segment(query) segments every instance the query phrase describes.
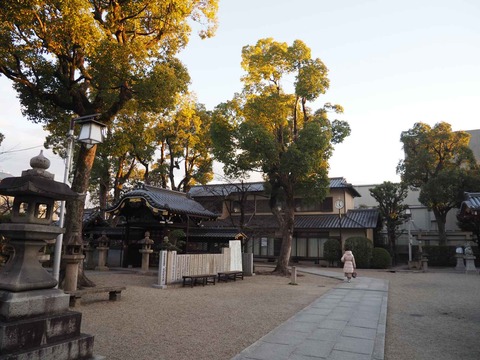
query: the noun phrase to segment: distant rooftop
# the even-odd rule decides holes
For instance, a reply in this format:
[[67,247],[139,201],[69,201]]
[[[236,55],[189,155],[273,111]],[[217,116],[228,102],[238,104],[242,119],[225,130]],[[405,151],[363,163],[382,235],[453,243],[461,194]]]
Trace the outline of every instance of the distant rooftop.
[[[240,183],[217,184],[205,185],[200,185],[192,187],[188,194],[193,198],[198,197],[208,197],[227,196],[235,193],[244,192],[248,192],[252,193],[255,192],[260,193],[264,191],[264,182],[246,182]],[[357,197],[361,196],[359,192],[354,188],[352,184],[348,183],[344,177],[335,177],[330,179],[330,189],[344,188],[351,192],[352,196]]]

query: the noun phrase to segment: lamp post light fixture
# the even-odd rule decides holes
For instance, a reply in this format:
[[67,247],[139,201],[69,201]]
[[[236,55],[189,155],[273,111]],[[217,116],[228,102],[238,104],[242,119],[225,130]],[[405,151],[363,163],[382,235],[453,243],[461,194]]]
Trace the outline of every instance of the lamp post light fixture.
[[[106,126],[95,119],[102,114],[96,113],[97,114],[88,115],[72,119],[67,137],[68,141],[63,183],[67,184],[72,162],[73,150],[75,138],[74,135],[74,124],[81,124],[80,134],[76,140],[86,144],[87,148],[91,148],[96,144],[103,142],[103,131]],[[53,276],[57,281],[57,286],[58,288],[59,279],[61,256],[63,241],[63,233],[58,235],[55,246],[53,269]],[[60,206],[59,225],[62,229],[64,227],[65,217],[65,201],[62,201]]]
[[77,136],[77,141],[82,142],[87,144],[87,147],[91,148],[94,145],[103,142],[103,131],[106,125],[94,119],[101,114],[93,114],[95,115],[90,115],[79,118],[73,120],[73,122],[81,125],[80,133],[78,137]]

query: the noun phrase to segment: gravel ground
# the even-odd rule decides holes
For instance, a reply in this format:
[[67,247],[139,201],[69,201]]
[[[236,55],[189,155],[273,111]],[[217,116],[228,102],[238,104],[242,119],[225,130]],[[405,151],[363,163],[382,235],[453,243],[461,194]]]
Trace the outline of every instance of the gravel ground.
[[[336,285],[338,280],[307,274],[299,277],[297,286],[289,285],[289,278],[261,274],[233,282],[197,287],[168,286],[164,291],[150,287],[156,281],[156,277],[133,274],[125,272],[111,271],[106,273],[92,272],[88,276],[99,285],[124,285],[128,288],[122,294],[122,299],[115,303],[105,301],[107,294],[89,295],[77,309],[83,313],[82,332],[95,335],[94,353],[104,355],[107,359],[164,360],[228,360]],[[428,272],[359,270],[360,276],[377,277],[389,280],[389,294],[385,356],[386,360],[416,359],[421,360],[480,360],[480,276],[459,274],[447,270],[432,269]],[[262,268],[257,267],[257,272],[262,274]],[[339,272],[341,269],[327,269]]]
[[427,273],[398,271],[394,273],[373,273],[371,277],[381,276],[389,281],[389,296],[387,318],[386,354],[385,359],[390,360],[417,359],[422,360],[480,360],[480,344],[479,340],[480,328],[480,276],[471,274],[467,275],[437,269],[433,269]]
[[108,360],[223,360],[231,358],[336,285],[338,280],[311,275],[298,276],[297,285],[289,285],[290,278],[268,275],[257,275],[233,282],[224,282],[214,285],[190,287],[170,286],[163,290],[152,288],[152,284],[156,282],[156,277],[110,271],[104,273],[94,272],[86,274],[99,285],[124,285],[128,288],[122,292],[122,299],[114,303],[106,301],[108,294],[91,295],[82,300],[82,304],[75,309],[82,312],[82,332],[95,335],[94,353],[106,356]]

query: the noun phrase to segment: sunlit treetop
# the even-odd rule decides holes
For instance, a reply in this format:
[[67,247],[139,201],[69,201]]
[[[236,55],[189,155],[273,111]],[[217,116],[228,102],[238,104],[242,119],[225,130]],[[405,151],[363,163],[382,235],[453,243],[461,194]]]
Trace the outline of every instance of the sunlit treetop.
[[[133,97],[154,98],[163,93],[176,92],[180,89],[165,89],[165,84],[174,83],[177,77],[186,84],[189,80],[186,68],[177,60],[171,58],[187,45],[193,26],[202,38],[212,36],[217,26],[216,14],[219,0],[121,1],[67,0],[31,1],[8,1],[0,3],[0,72],[14,82],[25,112],[34,121],[52,121],[63,111],[80,115],[100,112],[107,122]],[[146,102],[147,106],[162,106],[161,101],[156,103]],[[159,82],[164,83],[160,89]]]

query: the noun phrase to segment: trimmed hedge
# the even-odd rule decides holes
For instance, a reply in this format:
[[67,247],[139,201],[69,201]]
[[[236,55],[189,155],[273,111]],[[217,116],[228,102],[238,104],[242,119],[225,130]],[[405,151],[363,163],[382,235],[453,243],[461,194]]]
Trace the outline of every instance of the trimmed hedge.
[[378,247],[374,247],[376,248],[373,248],[372,257],[371,267],[377,269],[385,269],[390,268],[392,264],[392,260],[391,256],[387,250],[383,248]]
[[456,262],[455,254],[456,246],[430,246],[426,245],[428,246],[423,246],[423,254],[428,257],[428,266],[456,267]]
[[328,239],[324,244],[324,250],[323,255],[324,259],[328,261],[330,265],[334,263],[336,261],[340,261],[342,254],[340,241],[335,239]]
[[351,237],[345,240],[345,246],[349,246],[354,254],[356,264],[358,268],[370,268],[370,264],[372,257],[373,245],[371,241],[367,238],[358,236],[360,237]]

